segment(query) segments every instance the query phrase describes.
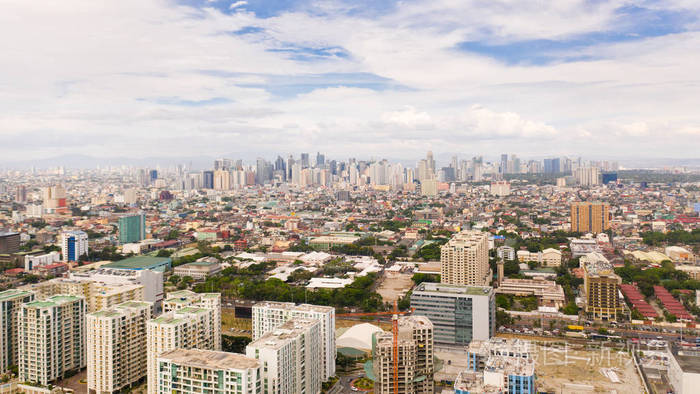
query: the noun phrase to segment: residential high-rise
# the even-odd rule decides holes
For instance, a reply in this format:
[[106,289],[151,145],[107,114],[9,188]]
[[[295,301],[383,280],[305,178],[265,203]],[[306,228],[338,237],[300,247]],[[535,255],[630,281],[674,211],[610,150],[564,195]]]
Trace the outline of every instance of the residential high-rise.
[[148,302],[130,301],[111,308],[88,314],[86,318],[87,338],[86,342],[87,364],[87,387],[89,393],[102,394],[108,394],[115,393],[132,385],[145,377],[147,368],[146,324],[151,318],[152,304]]
[[585,233],[589,232],[595,234],[603,232],[610,228],[610,208],[607,203],[597,202],[575,202],[571,204],[571,231]]
[[[142,298],[135,296],[134,300],[138,300],[142,299],[153,304],[153,314],[159,314],[162,310],[162,305],[164,296],[163,289],[163,272],[149,269],[140,269],[136,270],[109,268],[99,268],[97,269],[81,272],[71,272],[69,276],[70,280],[85,282],[94,282],[110,286],[131,285],[139,285],[143,286],[143,294]],[[110,301],[98,303],[101,305],[117,305]],[[89,296],[85,296],[88,300],[88,308],[90,312],[90,305]]]
[[161,354],[158,358],[158,374],[157,393],[205,393],[228,394],[261,394],[261,362],[255,359],[241,354],[197,349],[177,349]]
[[288,321],[249,344],[246,348],[246,356],[259,360],[263,368],[261,372],[262,393],[297,393],[316,394],[320,393],[323,380],[321,362],[321,321],[297,318]]
[[254,341],[266,334],[273,331],[288,321],[295,318],[313,319],[321,321],[321,351],[322,373],[324,381],[335,375],[335,358],[336,354],[335,335],[335,308],[331,307],[306,304],[297,305],[293,303],[271,302],[261,302],[254,305],[252,309],[252,336]]
[[85,316],[87,312],[85,301],[82,297],[65,295],[57,295],[42,301],[34,301],[21,305],[18,314],[18,368],[20,380],[45,385],[57,379],[65,377],[67,373],[86,367],[85,338]]
[[184,308],[191,307],[203,308],[212,310],[213,315],[213,326],[212,338],[214,345],[213,350],[221,350],[221,334],[220,330],[221,324],[221,293],[197,293],[187,290],[182,290],[168,293],[163,303],[163,311],[170,312],[178,311]]
[[119,228],[119,240],[121,244],[132,243],[140,241],[146,238],[146,225],[145,214],[139,213],[140,214],[125,215],[119,218],[118,226]]
[[432,321],[435,328],[435,342],[448,344],[467,345],[473,340],[487,340],[495,334],[495,296],[492,288],[487,286],[473,286],[455,285],[424,282],[418,285],[411,294],[411,308],[415,308],[414,315],[427,317]]
[[18,252],[20,247],[20,234],[16,232],[0,231],[0,254],[9,254]]
[[393,334],[389,332],[375,333],[373,337],[373,357],[372,366],[375,379],[374,392],[377,394],[434,394],[434,363],[433,324],[427,317],[419,316],[399,317],[397,342],[398,358],[398,375],[397,385],[398,393],[394,389],[394,369]]
[[213,187],[216,190],[228,190],[232,189],[231,180],[231,173],[227,170],[214,170]]
[[581,258],[581,265],[584,271],[584,281],[583,288],[585,292],[585,312],[591,317],[596,320],[605,320],[612,321],[616,320],[618,316],[622,316],[623,310],[623,306],[618,294],[619,292],[619,286],[622,282],[621,278],[614,272],[614,267],[604,256],[599,253],[591,253]]
[[88,313],[110,308],[118,304],[128,301],[142,301],[144,298],[144,289],[143,285],[132,283],[108,283],[97,281],[78,279],[56,278],[50,280],[34,284],[24,285],[21,289],[34,292],[37,300],[44,300],[51,297],[62,294],[82,297],[85,301]]
[[532,346],[530,342],[517,339],[511,340],[499,338],[488,341],[472,341],[467,349],[467,370],[460,373],[455,381],[454,389],[456,394],[483,393],[498,393],[531,394],[537,393],[536,387],[535,360],[532,356]]
[[599,185],[601,182],[600,173],[600,169],[597,167],[582,167],[574,169],[574,176],[578,184],[582,186],[590,186]]
[[484,232],[471,230],[465,230],[453,236],[446,244],[441,247],[441,283],[452,284],[478,286],[486,286],[490,284],[492,274],[489,265],[489,255],[488,234]]
[[207,189],[213,189],[214,187],[214,171],[203,171],[202,176],[202,188]]
[[84,255],[88,255],[88,235],[82,231],[68,231],[62,233],[61,237],[62,257],[64,262],[72,261],[74,262],[79,261],[80,257]]
[[177,349],[189,349],[194,348],[208,350],[214,350],[215,343],[214,336],[220,336],[220,325],[215,327],[213,309],[191,307],[184,307],[175,312],[166,312],[147,323],[147,360],[148,394],[158,394],[158,357],[165,352]]
[[18,313],[22,304],[30,302],[34,300],[34,295],[32,292],[15,289],[0,292],[0,374],[5,374],[8,370],[9,366],[17,365],[18,357]]

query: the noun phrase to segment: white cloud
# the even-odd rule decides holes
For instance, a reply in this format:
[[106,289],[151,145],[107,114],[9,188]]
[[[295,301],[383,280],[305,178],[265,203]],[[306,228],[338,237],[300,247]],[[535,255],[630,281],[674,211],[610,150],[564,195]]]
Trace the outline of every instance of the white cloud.
[[[241,151],[263,154],[323,150],[341,157],[364,154],[409,158],[425,150],[493,155],[505,150],[527,156],[562,149],[562,154],[615,154],[617,145],[640,154],[667,155],[693,156],[697,154],[700,117],[697,110],[700,33],[693,32],[592,47],[584,53],[600,60],[525,67],[509,65],[454,49],[458,43],[469,40],[503,42],[514,39],[560,38],[610,28],[618,2],[564,0],[535,5],[516,0],[403,2],[389,12],[370,19],[331,3],[323,3],[324,15],[291,12],[265,19],[256,17],[245,0],[231,3],[236,12],[225,14],[213,8],[195,9],[163,0],[123,0],[115,3],[74,0],[37,5],[23,0],[6,0],[0,18],[0,44],[4,55],[0,67],[0,156],[9,159],[24,158],[39,141],[51,142],[55,155],[88,149],[94,155],[154,155],[154,145],[172,155],[215,155]],[[330,56],[325,60],[305,61],[299,56],[321,49],[343,48],[349,56]],[[376,75],[377,87],[368,82],[350,87],[355,72]],[[255,35],[231,34],[251,25],[265,30]],[[81,145],[62,143],[77,135],[91,143]],[[220,98],[218,105],[194,105]],[[292,52],[270,51],[284,46]]]
[[244,6],[248,4],[248,2],[244,0],[240,0],[233,3],[229,6],[229,9],[233,9]]

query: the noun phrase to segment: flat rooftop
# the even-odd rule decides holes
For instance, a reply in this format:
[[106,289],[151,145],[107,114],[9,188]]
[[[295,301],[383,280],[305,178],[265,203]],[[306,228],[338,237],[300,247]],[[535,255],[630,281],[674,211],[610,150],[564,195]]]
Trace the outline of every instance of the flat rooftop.
[[273,331],[267,333],[255,341],[247,345],[256,348],[266,348],[279,349],[291,341],[309,328],[316,324],[320,324],[319,320],[304,319],[294,318],[284,323]]
[[480,295],[485,296],[490,295],[494,290],[488,286],[476,286],[458,285],[427,282],[423,282],[414,289],[413,294],[417,292],[424,292],[435,293],[442,296],[471,295]]
[[326,313],[330,312],[335,310],[335,308],[328,306],[324,306],[308,304],[297,304],[286,302],[273,302],[266,301],[262,302],[258,302],[252,307],[262,307],[269,308],[286,310],[291,311],[304,311]]
[[0,301],[4,301],[16,298],[19,298],[29,296],[32,294],[31,292],[17,289],[11,289],[0,292]]
[[139,256],[133,257],[103,265],[102,267],[107,268],[135,269],[145,269],[156,266],[165,265],[169,264],[172,259],[165,257]]
[[242,354],[232,353],[218,351],[195,349],[177,349],[161,354],[158,358],[168,360],[174,363],[190,366],[199,367],[209,369],[239,369],[256,368],[260,367],[260,363],[257,359],[250,358]]

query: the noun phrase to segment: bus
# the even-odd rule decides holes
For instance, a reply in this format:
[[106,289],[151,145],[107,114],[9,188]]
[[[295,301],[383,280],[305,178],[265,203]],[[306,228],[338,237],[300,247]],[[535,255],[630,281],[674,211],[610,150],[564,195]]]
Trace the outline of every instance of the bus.
[[583,331],[584,327],[579,325],[568,325],[567,328],[570,331],[579,331],[579,332]]

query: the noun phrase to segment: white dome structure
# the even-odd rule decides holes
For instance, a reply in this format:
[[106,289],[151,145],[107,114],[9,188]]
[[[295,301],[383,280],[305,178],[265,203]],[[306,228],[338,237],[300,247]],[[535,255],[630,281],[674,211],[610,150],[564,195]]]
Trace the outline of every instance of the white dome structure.
[[353,326],[336,339],[336,348],[348,347],[363,350],[371,350],[372,346],[372,335],[376,332],[382,332],[382,329],[370,323],[364,323]]

